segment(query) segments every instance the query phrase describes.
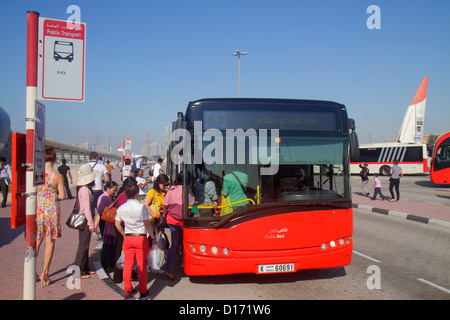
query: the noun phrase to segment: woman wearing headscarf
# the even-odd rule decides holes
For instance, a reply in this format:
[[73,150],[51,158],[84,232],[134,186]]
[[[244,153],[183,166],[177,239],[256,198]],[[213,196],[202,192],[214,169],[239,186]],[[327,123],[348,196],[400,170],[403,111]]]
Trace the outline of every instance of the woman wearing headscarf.
[[[107,270],[113,269],[115,264],[115,254],[117,234],[115,228],[114,223],[104,221],[104,226],[102,234],[103,242],[101,254],[101,262],[104,269]],[[99,214],[96,218],[101,216],[106,208],[113,204],[117,193],[118,185],[115,181],[108,181],[105,185],[103,194],[98,198],[97,203],[97,210]]]

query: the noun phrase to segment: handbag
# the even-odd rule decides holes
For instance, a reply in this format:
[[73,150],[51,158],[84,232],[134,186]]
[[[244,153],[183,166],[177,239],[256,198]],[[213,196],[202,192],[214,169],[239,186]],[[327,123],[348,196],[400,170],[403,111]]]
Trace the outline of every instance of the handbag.
[[115,223],[115,219],[117,212],[118,207],[115,207],[115,203],[116,203],[119,197],[118,195],[116,199],[110,206],[104,208],[104,210],[101,215],[101,220],[103,220],[106,222],[113,223],[113,224]]
[[150,205],[150,209],[156,214],[156,218],[159,218],[160,216],[161,207],[159,203],[157,201],[156,195],[156,191],[154,191],[154,195],[152,204]]
[[158,219],[157,226],[158,230],[160,228],[169,228],[168,224],[167,223],[166,216],[163,214],[162,213]]
[[154,191],[154,194],[152,204],[148,207],[150,208],[152,212],[156,214],[156,218],[155,218],[149,214],[149,219],[151,223],[155,223],[155,221],[160,219],[161,215],[160,216],[161,207],[159,203],[157,201],[156,195],[156,191]]
[[66,220],[66,225],[70,228],[74,229],[83,230],[87,224],[87,220],[83,211],[80,210],[75,208],[77,203],[78,202],[76,202],[74,207],[67,221]]

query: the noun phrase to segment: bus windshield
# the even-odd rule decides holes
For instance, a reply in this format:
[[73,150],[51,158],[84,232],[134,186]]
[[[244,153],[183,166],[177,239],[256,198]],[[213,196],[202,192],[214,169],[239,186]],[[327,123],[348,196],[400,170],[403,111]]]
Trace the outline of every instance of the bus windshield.
[[[313,136],[289,133],[281,133],[276,141],[267,137],[267,149],[276,143],[278,147],[278,166],[274,173],[269,175],[262,175],[260,170],[268,165],[262,164],[255,155],[268,150],[262,150],[260,145],[251,145],[246,137],[246,152],[239,162],[239,153],[235,156],[233,164],[204,163],[185,165],[186,173],[185,186],[195,197],[195,203],[188,207],[185,226],[200,227],[217,226],[217,222],[231,217],[249,214],[265,208],[274,208],[289,207],[292,211],[313,210],[315,206],[329,205],[348,208],[351,204],[348,164],[349,141],[347,137],[332,135]],[[210,144],[203,142],[203,150],[207,150]],[[224,137],[223,145],[225,150],[226,137]]]
[[450,168],[450,137],[442,141],[438,147],[435,154],[434,161],[434,171],[436,171]]

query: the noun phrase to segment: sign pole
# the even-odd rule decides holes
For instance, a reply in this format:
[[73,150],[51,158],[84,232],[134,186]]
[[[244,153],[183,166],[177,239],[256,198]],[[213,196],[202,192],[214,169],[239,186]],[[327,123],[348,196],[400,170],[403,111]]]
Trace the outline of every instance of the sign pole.
[[31,10],[27,12],[27,68],[26,91],[26,158],[27,162],[26,181],[26,216],[25,239],[24,272],[24,285],[23,300],[34,300],[36,291],[36,267],[35,263],[36,245],[36,224],[35,219],[36,215],[37,199],[36,187],[34,184],[34,154],[35,122],[35,105],[37,97],[37,74],[38,52],[38,23],[39,13]]

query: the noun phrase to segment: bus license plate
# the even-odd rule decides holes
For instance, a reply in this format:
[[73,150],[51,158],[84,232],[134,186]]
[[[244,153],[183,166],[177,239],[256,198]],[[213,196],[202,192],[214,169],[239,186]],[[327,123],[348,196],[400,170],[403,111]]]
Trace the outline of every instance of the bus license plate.
[[288,263],[286,264],[279,264],[259,265],[258,268],[258,273],[274,273],[293,272],[294,270],[294,263]]

